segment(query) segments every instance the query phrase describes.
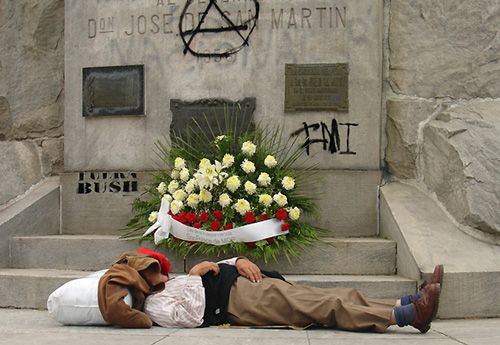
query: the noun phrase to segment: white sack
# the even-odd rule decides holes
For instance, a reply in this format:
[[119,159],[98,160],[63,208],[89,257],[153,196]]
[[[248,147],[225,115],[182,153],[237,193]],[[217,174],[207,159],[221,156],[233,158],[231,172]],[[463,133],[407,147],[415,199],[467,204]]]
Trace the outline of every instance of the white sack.
[[[103,270],[93,273],[86,277],[70,281],[61,286],[50,295],[47,302],[48,313],[57,321],[65,325],[105,325],[109,324],[103,318],[98,305],[98,284],[101,277],[108,270]],[[129,293],[124,300],[127,305],[132,306],[132,297]]]

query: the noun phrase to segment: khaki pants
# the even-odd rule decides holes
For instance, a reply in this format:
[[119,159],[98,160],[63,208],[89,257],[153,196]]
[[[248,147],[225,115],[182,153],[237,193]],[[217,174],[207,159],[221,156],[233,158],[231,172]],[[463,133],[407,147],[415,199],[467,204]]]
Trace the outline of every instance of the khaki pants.
[[239,277],[231,289],[228,308],[228,315],[231,322],[236,325],[249,326],[259,326],[282,325],[300,327],[316,324],[347,330],[385,332],[390,323],[391,313],[397,300],[378,300],[365,298],[356,289],[342,288],[334,288],[328,289],[311,287],[285,282],[278,279],[266,278],[260,283],[253,283],[244,277]]

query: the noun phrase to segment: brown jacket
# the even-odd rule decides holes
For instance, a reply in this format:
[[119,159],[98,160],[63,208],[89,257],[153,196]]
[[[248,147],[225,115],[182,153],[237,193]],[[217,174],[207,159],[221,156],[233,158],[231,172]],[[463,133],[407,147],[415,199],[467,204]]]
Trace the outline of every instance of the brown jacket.
[[[142,312],[146,296],[164,289],[165,285],[160,280],[160,266],[157,260],[145,255],[134,252],[128,252],[121,255],[113,265],[100,279],[98,289],[98,299],[99,307],[104,319],[111,324],[124,327],[141,328],[150,328],[152,325],[152,321],[146,314]],[[141,276],[140,272],[151,266],[158,274],[158,280],[151,282],[155,285],[150,286],[146,280]],[[133,300],[133,305],[131,309],[123,300],[130,290]]]

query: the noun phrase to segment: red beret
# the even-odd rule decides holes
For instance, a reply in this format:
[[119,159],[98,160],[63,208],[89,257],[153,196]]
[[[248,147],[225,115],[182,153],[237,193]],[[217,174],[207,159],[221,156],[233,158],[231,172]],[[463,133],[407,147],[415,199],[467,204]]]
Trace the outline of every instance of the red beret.
[[138,248],[137,252],[151,257],[155,259],[159,262],[161,270],[161,273],[167,275],[171,270],[171,264],[164,254],[157,252],[156,252],[144,247],[139,249]]

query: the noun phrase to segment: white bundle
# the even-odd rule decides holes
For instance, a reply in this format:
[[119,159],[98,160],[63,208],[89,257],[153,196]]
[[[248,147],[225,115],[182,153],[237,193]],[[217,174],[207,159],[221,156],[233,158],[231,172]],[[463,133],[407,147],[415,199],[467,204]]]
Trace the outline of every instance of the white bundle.
[[[48,299],[47,304],[48,311],[52,318],[65,325],[109,325],[103,318],[98,306],[98,284],[100,279],[107,270],[102,270],[93,273],[86,277],[69,281],[60,287],[51,294]],[[123,299],[127,305],[132,306],[132,297],[130,293]]]

